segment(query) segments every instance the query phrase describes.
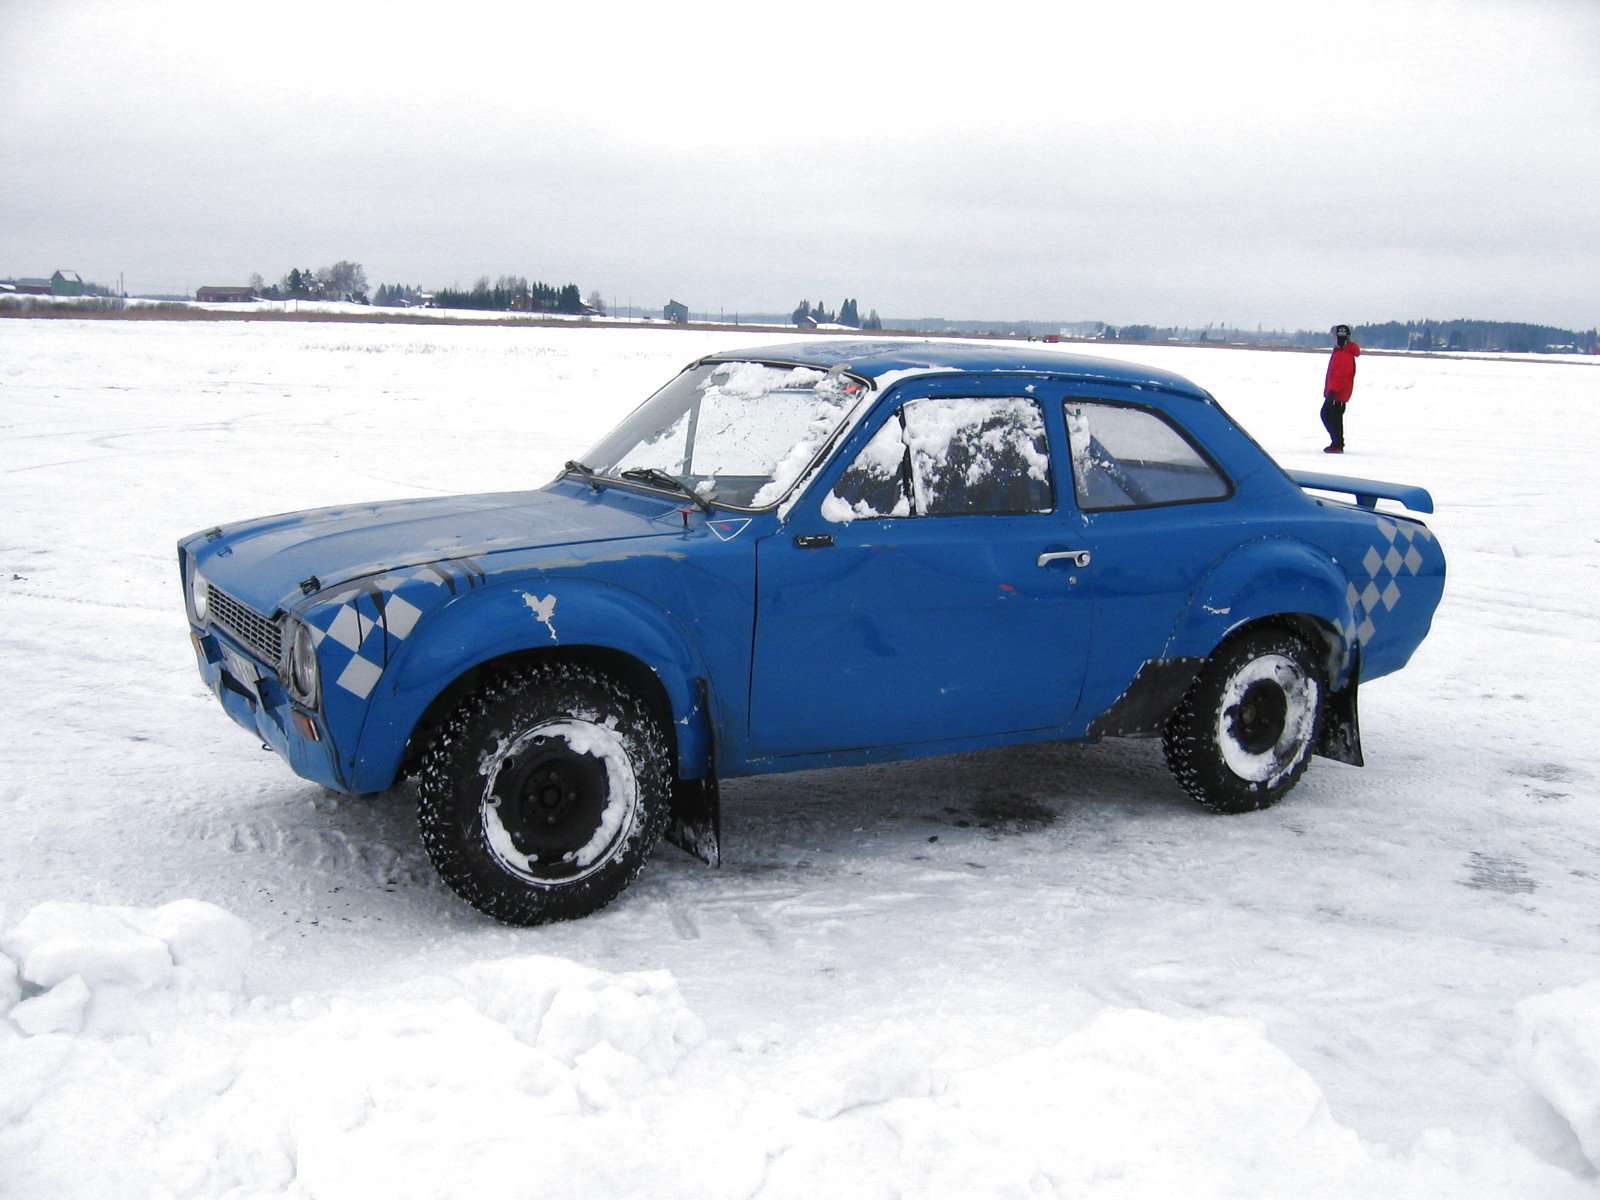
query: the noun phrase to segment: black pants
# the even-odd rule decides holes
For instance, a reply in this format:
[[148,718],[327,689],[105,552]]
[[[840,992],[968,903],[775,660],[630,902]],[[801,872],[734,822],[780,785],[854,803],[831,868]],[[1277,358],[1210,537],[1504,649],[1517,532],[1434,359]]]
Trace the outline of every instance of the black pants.
[[1331,446],[1342,450],[1344,446],[1344,437],[1343,426],[1345,405],[1331,397],[1326,398],[1321,410],[1321,419],[1329,435]]

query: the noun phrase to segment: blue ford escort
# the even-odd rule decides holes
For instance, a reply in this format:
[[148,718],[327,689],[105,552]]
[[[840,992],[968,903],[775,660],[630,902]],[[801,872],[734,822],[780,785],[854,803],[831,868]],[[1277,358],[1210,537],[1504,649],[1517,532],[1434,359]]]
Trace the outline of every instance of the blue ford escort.
[[308,779],[344,793],[374,793],[416,774],[423,842],[442,877],[467,903],[504,922],[528,924],[587,915],[621,893],[663,835],[713,864],[720,860],[718,779],[830,765],[869,763],[1034,741],[1159,735],[1177,782],[1215,812],[1255,811],[1283,798],[1317,755],[1359,765],[1358,684],[1402,668],[1427,632],[1443,587],[1444,555],[1426,525],[1396,510],[1433,511],[1423,488],[1283,470],[1198,386],[1169,372],[1031,347],[894,340],[818,340],[710,356],[690,365],[546,487],[524,492],[399,501],[300,512],[208,529],[180,542],[181,567],[199,670],[228,713]]

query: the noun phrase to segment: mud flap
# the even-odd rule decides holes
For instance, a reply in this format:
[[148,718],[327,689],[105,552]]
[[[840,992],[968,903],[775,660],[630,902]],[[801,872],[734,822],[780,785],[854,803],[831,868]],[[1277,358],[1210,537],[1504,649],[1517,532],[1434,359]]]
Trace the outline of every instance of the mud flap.
[[720,788],[714,775],[701,779],[674,779],[672,791],[672,810],[665,836],[666,840],[710,866],[720,866]]
[[1324,702],[1321,733],[1313,753],[1317,755],[1356,766],[1365,766],[1361,746],[1357,705],[1358,670],[1353,668],[1345,687],[1329,692]]

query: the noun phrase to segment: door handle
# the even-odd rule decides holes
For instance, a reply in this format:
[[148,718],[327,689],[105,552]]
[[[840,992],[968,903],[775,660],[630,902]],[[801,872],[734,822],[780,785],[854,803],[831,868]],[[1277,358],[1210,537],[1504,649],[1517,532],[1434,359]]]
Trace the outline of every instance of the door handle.
[[1081,568],[1086,567],[1090,564],[1091,558],[1090,552],[1086,550],[1068,550],[1042,553],[1038,556],[1037,566],[1044,567],[1055,561],[1062,560],[1068,560],[1074,565]]

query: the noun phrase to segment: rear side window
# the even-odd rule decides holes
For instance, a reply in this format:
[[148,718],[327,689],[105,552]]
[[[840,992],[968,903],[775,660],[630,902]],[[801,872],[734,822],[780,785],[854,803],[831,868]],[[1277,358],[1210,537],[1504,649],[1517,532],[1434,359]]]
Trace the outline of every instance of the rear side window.
[[1231,493],[1231,485],[1180,431],[1155,411],[1128,406],[1068,399],[1065,408],[1076,494],[1081,508],[1090,512],[1224,499]]
[[851,463],[823,505],[823,516],[837,522],[880,517],[1040,513],[1054,508],[1049,447],[1040,403],[1030,397],[934,397],[907,402],[885,423]]

